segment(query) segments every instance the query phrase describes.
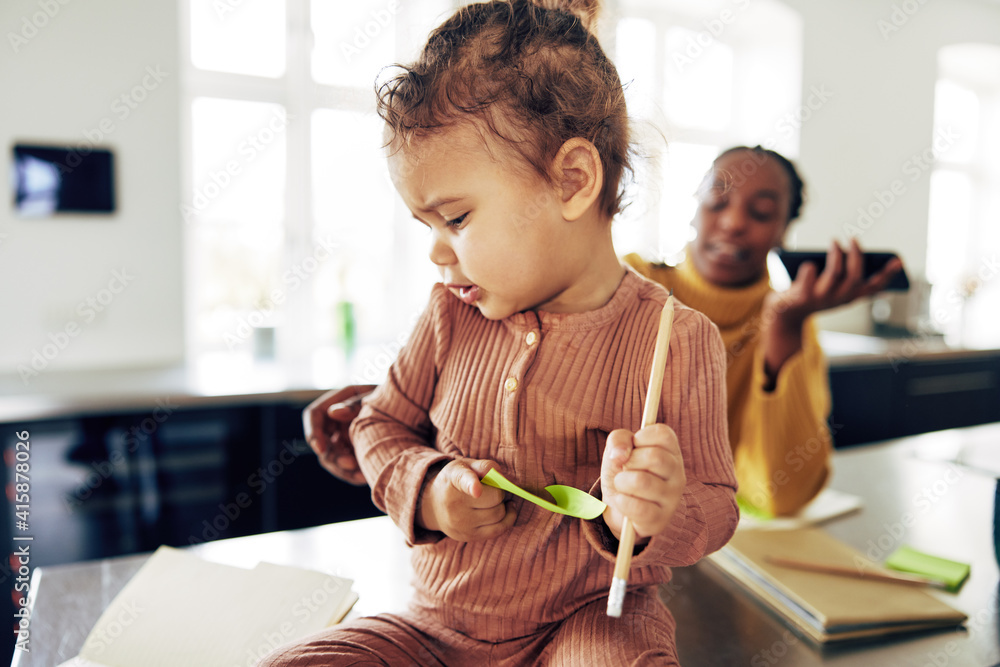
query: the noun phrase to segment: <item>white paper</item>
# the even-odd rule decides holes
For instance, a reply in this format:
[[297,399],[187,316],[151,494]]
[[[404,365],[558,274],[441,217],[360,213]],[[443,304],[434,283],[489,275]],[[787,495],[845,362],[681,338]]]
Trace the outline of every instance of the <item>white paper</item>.
[[805,527],[818,524],[859,510],[863,505],[863,499],[858,496],[826,488],[796,514],[791,516],[768,519],[756,518],[745,513],[741,514],[738,529],[787,530]]
[[67,667],[249,667],[276,647],[315,632],[341,619],[358,598],[350,589],[352,581],[313,571],[264,563],[251,570],[209,562],[181,550],[161,546],[113,600],[87,638],[78,658],[63,664]]

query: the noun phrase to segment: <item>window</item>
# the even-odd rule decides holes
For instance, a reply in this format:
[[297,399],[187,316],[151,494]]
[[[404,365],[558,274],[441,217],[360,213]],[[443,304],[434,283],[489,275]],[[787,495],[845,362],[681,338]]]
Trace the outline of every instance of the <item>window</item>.
[[1000,267],[997,256],[1000,252],[1000,190],[995,186],[1000,180],[1000,47],[977,44],[962,44],[946,47],[938,53],[939,76],[935,92],[934,127],[934,167],[931,174],[928,236],[927,277],[932,285],[930,311],[931,323],[944,333],[949,343],[983,347],[996,346],[1000,341],[1000,315],[994,306],[1000,299]]
[[374,81],[383,65],[412,59],[433,26],[454,7],[450,0],[364,0],[348,3],[331,0],[252,0],[213,2],[182,0],[189,55],[184,82],[187,144],[182,212],[187,228],[188,351],[195,364],[212,374],[249,368],[251,361],[270,358],[312,369],[317,385],[352,379],[374,381],[386,367],[373,365],[386,349],[398,349],[394,332],[406,331],[424,304],[436,274],[426,258],[427,237],[399,206],[389,180],[382,150],[381,123],[374,111]]
[[[255,360],[271,358],[309,370],[316,385],[380,380],[424,304],[438,273],[427,259],[428,233],[411,219],[390,184],[381,144],[382,125],[374,111],[373,83],[384,65],[412,60],[432,29],[461,2],[457,0],[359,0],[350,4],[333,0],[181,0],[188,57],[184,73],[186,150],[182,213],[186,226],[188,356],[209,378],[240,377]],[[695,0],[662,2],[622,0],[607,7],[602,25],[605,48],[618,64],[639,132],[638,143],[654,159],[638,161],[634,202],[614,228],[619,252],[637,251],[651,258],[676,257],[690,238],[695,188],[719,148],[736,143],[762,143],[793,156],[797,151],[797,125],[789,120],[800,105],[801,18],[774,0],[734,1],[730,10],[707,9]]]
[[801,16],[777,1],[706,3],[693,0],[619,0],[615,8],[620,16],[615,27],[613,56],[626,90],[630,112],[636,120],[637,140],[646,155],[636,163],[636,186],[632,188],[631,203],[614,230],[619,253],[637,252],[647,258],[677,263],[695,232],[690,225],[696,206],[694,192],[720,149],[739,144],[760,144],[794,158],[798,152],[798,130],[814,110],[801,105]]

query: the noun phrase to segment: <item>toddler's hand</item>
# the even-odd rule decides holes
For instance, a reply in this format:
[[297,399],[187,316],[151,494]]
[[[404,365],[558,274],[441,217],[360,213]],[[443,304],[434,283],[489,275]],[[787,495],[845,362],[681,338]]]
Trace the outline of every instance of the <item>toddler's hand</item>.
[[452,539],[465,542],[489,539],[500,535],[512,526],[516,517],[515,511],[504,502],[504,491],[481,484],[480,478],[497,465],[487,460],[457,459],[429,472],[421,497],[417,520],[425,529],[442,532]]
[[631,520],[640,543],[647,541],[650,536],[661,533],[669,524],[685,488],[686,480],[682,457],[675,432],[666,424],[655,424],[634,433],[621,429],[611,432],[608,437],[601,467],[601,483],[603,499],[608,506],[603,515],[606,524],[616,537],[620,537],[623,522],[626,515]]

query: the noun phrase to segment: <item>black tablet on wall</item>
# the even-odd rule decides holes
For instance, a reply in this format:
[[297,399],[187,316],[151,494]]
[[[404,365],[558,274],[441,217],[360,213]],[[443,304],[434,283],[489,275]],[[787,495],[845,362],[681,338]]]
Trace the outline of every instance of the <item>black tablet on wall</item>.
[[111,150],[86,146],[67,147],[15,144],[13,148],[13,201],[16,214],[26,217],[45,217],[62,213],[83,213],[106,214],[115,212],[114,157]]

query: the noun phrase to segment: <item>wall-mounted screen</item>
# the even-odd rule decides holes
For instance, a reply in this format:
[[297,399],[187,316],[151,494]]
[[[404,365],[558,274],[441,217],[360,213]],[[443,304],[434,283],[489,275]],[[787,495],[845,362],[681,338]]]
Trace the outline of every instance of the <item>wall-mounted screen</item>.
[[14,206],[17,214],[26,217],[45,217],[63,213],[111,213],[115,211],[114,160],[112,152],[104,149],[82,147],[78,148],[17,144],[13,148],[13,170]]

